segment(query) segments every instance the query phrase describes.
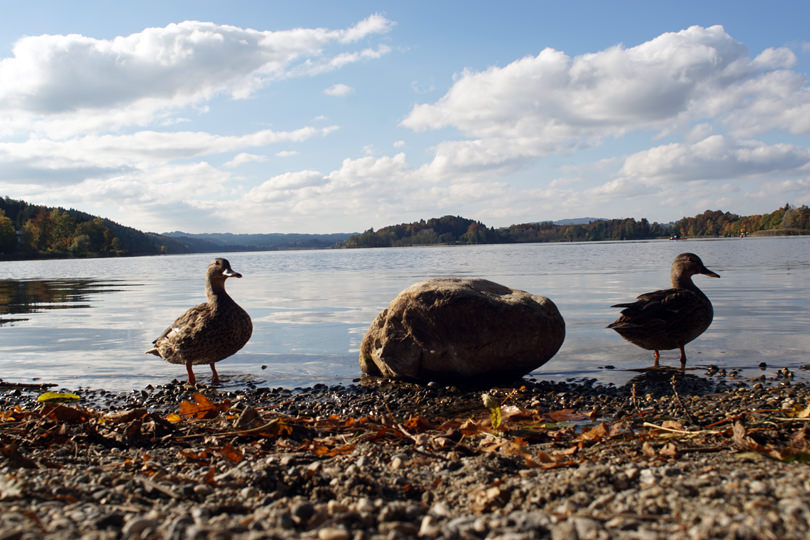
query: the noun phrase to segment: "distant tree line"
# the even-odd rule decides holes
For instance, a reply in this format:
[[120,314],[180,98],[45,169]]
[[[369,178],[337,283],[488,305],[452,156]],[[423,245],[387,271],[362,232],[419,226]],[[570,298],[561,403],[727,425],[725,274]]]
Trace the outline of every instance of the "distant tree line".
[[375,231],[370,229],[362,233],[350,237],[340,246],[349,248],[382,247],[395,247],[419,245],[448,244],[468,244],[497,243],[501,240],[498,232],[476,221],[456,216],[446,216],[407,224],[393,225]]
[[488,227],[480,222],[457,216],[447,216],[405,224],[389,226],[377,230],[371,229],[351,237],[340,246],[348,248],[387,247],[443,244],[471,244],[588,241],[637,240],[673,237],[714,237],[769,234],[810,234],[810,208],[806,205],[795,207],[787,205],[768,214],[742,217],[728,212],[708,211],[693,217],[685,217],[673,223],[664,224],[631,218],[593,221],[589,223],[558,225],[550,221],[520,224],[498,229]]
[[39,206],[5,197],[0,199],[0,259],[55,257],[93,257],[231,251],[237,248],[253,250],[337,247],[356,248],[451,244],[475,244],[652,239],[676,236],[689,237],[711,237],[774,234],[810,234],[810,208],[806,205],[796,207],[788,204],[768,214],[741,217],[728,212],[712,211],[666,224],[631,218],[593,221],[581,224],[556,224],[550,221],[520,224],[496,229],[477,221],[457,216],[447,216],[405,224],[394,225],[349,236],[339,234],[325,235],[191,235],[184,233],[165,235],[146,233],[77,210]]
[[190,252],[180,242],[156,234],[146,233],[116,223],[109,220],[72,209],[54,208],[31,204],[6,197],[0,199],[0,259],[32,258],[96,257]]

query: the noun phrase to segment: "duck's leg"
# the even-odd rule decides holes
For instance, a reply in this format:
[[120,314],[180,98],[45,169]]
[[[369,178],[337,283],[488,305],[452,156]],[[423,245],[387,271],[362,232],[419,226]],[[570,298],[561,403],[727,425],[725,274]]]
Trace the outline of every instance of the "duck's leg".
[[652,367],[658,368],[659,366],[659,361],[660,355],[658,349],[654,350],[654,366]]
[[189,362],[186,362],[186,365],[188,377],[188,384],[193,386],[196,385],[196,379],[192,369],[192,364],[189,360]]
[[220,381],[218,374],[215,368],[215,364],[211,362],[210,366],[212,371],[212,383],[219,383]]
[[686,357],[684,348],[684,344],[680,346],[680,350],[681,356],[680,355],[681,368],[681,373],[685,372]]

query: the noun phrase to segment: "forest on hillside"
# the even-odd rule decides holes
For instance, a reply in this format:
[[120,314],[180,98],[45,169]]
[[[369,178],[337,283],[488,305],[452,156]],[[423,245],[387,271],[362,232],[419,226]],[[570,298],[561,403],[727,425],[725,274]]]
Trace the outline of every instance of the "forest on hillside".
[[141,255],[168,253],[186,253],[191,252],[181,242],[152,233],[145,233],[109,220],[72,209],[54,208],[31,204],[6,197],[0,199],[0,259],[90,257]]
[[95,216],[76,210],[35,205],[6,197],[0,199],[0,260],[42,258],[70,258],[195,253],[219,253],[224,252],[332,248],[352,235],[344,233],[324,234],[195,234],[176,232],[162,234],[145,233],[130,227],[126,227],[104,218]]
[[34,205],[6,197],[0,199],[0,260],[34,258],[96,257],[213,252],[243,250],[300,249],[333,247],[356,248],[433,245],[625,240],[651,239],[673,237],[714,237],[771,234],[775,235],[810,234],[810,208],[806,205],[796,207],[788,204],[770,213],[743,217],[729,212],[712,211],[666,224],[631,218],[557,224],[549,221],[494,228],[477,221],[457,216],[450,216],[368,230],[360,234],[303,235],[255,234],[247,235],[170,233],[166,234],[146,233],[76,210]]
[[664,224],[631,218],[593,221],[581,224],[555,224],[551,221],[520,224],[502,228],[488,227],[481,222],[457,216],[447,216],[405,224],[388,226],[375,231],[371,229],[351,237],[340,246],[347,248],[385,247],[443,244],[473,244],[584,241],[637,240],[676,237],[728,237],[745,235],[778,234],[810,234],[810,208],[806,205],[797,208],[786,203],[785,207],[764,215],[741,216],[728,212],[706,210],[703,214],[692,217],[685,217],[673,223]]

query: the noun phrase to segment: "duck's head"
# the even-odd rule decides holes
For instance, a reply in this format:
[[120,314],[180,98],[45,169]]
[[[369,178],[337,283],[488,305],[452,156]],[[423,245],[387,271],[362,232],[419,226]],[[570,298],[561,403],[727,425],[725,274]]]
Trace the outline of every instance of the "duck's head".
[[673,287],[680,288],[688,288],[692,287],[691,276],[698,274],[702,274],[711,277],[719,278],[720,276],[707,268],[698,256],[692,253],[682,253],[677,256],[673,263],[671,271],[671,278]]
[[209,279],[213,281],[220,281],[224,282],[227,278],[231,277],[242,278],[241,274],[233,270],[228,260],[224,258],[215,258],[209,265],[207,274]]

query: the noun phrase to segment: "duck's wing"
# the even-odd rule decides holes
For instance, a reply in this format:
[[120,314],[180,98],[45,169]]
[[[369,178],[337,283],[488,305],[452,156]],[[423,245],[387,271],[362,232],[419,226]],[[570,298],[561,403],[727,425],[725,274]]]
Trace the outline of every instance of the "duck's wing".
[[168,327],[163,332],[160,336],[153,341],[155,345],[164,340],[168,340],[174,343],[178,344],[192,340],[205,328],[206,322],[211,316],[211,308],[207,303],[203,303],[191,308],[178,318]]
[[701,294],[691,290],[678,288],[655,291],[638,296],[636,302],[621,304],[617,304],[611,307],[622,307],[621,316],[608,328],[629,328],[634,327],[641,328],[650,333],[670,331],[690,321],[705,309],[705,299]]

